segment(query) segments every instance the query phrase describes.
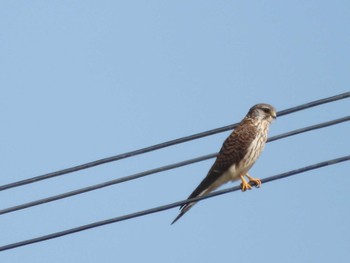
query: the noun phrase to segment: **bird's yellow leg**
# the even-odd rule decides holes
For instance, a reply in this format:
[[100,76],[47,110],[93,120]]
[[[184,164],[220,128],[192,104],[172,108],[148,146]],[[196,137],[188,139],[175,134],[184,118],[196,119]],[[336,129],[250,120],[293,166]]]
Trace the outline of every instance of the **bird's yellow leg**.
[[249,182],[255,183],[255,185],[258,189],[261,185],[262,184],[260,179],[251,177],[248,173],[245,175],[249,180]]
[[242,192],[247,191],[245,190],[250,190],[252,187],[245,179],[243,175],[241,175],[240,178],[242,182],[241,184],[241,188]]

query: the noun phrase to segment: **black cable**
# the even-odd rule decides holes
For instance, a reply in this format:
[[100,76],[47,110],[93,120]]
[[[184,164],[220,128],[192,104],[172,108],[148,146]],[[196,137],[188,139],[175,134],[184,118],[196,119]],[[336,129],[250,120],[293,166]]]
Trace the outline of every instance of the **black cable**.
[[285,133],[268,138],[267,142],[270,142],[284,138],[295,135],[310,131],[318,129],[323,128],[334,125],[339,124],[343,122],[350,121],[350,116],[345,116],[347,117],[344,117],[326,122],[298,129]]
[[[214,153],[203,156],[168,165],[156,168],[142,172],[116,179],[94,185],[78,189],[53,196],[29,202],[0,210],[0,215],[9,213],[24,209],[43,204],[55,201],[88,192],[124,182],[132,180],[153,174],[177,168],[216,157],[217,153]],[[269,142],[285,138],[291,136],[310,131],[341,123],[343,122],[350,121],[350,116],[345,117],[322,123],[298,129],[269,138],[268,141]]]
[[[239,124],[237,123],[210,130],[192,135],[165,142],[151,146],[121,154],[105,158],[75,166],[61,170],[25,179],[3,185],[0,186],[0,191],[32,183],[51,178],[66,174],[93,167],[107,163],[115,161],[156,150],[185,142],[230,130],[236,127]],[[280,111],[277,114],[278,117],[283,116],[295,112],[327,103],[332,102],[350,97],[350,92],[346,92],[341,94],[318,100],[307,103],[291,108]]]
[[[64,236],[94,228],[109,224],[127,220],[138,217],[167,210],[179,206],[196,201],[198,201],[220,195],[240,190],[241,188],[240,185],[219,191],[217,191],[207,195],[186,200],[184,200],[153,208],[129,214],[113,218],[92,223],[62,231],[38,237],[6,245],[0,247],[0,251],[3,251],[20,247]],[[350,160],[350,155],[343,157],[319,163],[301,168],[293,170],[280,174],[262,179],[261,182],[265,183],[280,179],[301,173],[311,170],[320,168],[326,166],[333,165],[342,162]]]

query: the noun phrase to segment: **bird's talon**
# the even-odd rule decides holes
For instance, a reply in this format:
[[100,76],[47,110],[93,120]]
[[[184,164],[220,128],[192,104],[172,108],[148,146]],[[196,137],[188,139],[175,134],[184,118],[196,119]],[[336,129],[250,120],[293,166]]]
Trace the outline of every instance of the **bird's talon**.
[[247,190],[251,190],[252,188],[252,186],[248,183],[245,181],[244,180],[241,184],[241,191],[243,192]]
[[260,188],[262,184],[261,180],[256,178],[252,178],[251,176],[247,175],[248,179],[249,179],[249,183],[253,183],[256,188]]
[[248,181],[254,183],[256,188],[260,188],[262,184],[261,181],[262,180],[252,178],[252,179],[249,180],[251,181]]

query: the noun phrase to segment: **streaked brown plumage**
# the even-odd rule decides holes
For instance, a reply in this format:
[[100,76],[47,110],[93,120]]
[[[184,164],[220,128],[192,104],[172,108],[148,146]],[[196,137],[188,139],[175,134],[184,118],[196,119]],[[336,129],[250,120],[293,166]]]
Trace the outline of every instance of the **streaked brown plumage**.
[[[242,181],[241,186],[243,191],[251,188],[250,184],[244,179],[244,175],[252,182],[259,186],[261,185],[261,180],[253,178],[247,173],[258,158],[262,151],[266,142],[270,123],[276,118],[276,111],[270,104],[257,104],[251,108],[245,117],[225,141],[213,165],[204,179],[192,193],[188,198],[188,199],[207,194],[221,186],[222,184],[240,179]],[[179,214],[172,223],[174,223],[197,202],[193,202],[182,206]]]

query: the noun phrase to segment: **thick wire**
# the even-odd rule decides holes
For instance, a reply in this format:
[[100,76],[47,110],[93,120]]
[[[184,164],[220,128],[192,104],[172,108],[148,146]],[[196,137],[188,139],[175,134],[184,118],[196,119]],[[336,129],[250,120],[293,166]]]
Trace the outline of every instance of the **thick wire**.
[[[70,173],[104,164],[115,161],[127,158],[133,156],[138,155],[163,148],[193,140],[230,130],[236,127],[239,124],[237,123],[210,130],[192,135],[172,140],[162,143],[140,149],[117,155],[101,159],[72,167],[57,171],[33,177],[10,183],[4,185],[0,185],[0,191],[32,183],[51,178]],[[350,97],[350,92],[346,92],[341,94],[314,101],[307,103],[294,107],[277,112],[277,116],[282,116],[299,111],[313,107],[323,104],[332,102]]]
[[[113,185],[132,180],[137,179],[149,175],[173,169],[206,160],[216,157],[217,153],[210,154],[168,165],[156,168],[142,172],[120,178],[108,181],[94,185],[83,188],[78,189],[53,196],[37,200],[14,206],[6,208],[0,210],[0,215],[1,215],[36,206],[55,201],[77,195],[99,189]],[[306,132],[342,123],[343,122],[350,121],[350,115],[345,117],[314,125],[294,130],[289,132],[274,136],[268,139],[268,142],[274,141],[295,135]]]
[[[240,190],[242,188],[239,186],[233,187],[218,191],[212,193],[204,196],[179,201],[165,205],[129,214],[113,218],[92,223],[81,226],[58,232],[14,243],[6,245],[0,247],[0,251],[8,250],[48,240],[68,235],[79,232],[98,227],[143,216],[163,211],[192,202],[198,201],[220,195]],[[262,179],[261,182],[265,183],[284,178],[308,171],[312,170],[350,160],[350,155],[334,159],[293,170],[273,176]],[[255,184],[250,184],[253,186]]]

